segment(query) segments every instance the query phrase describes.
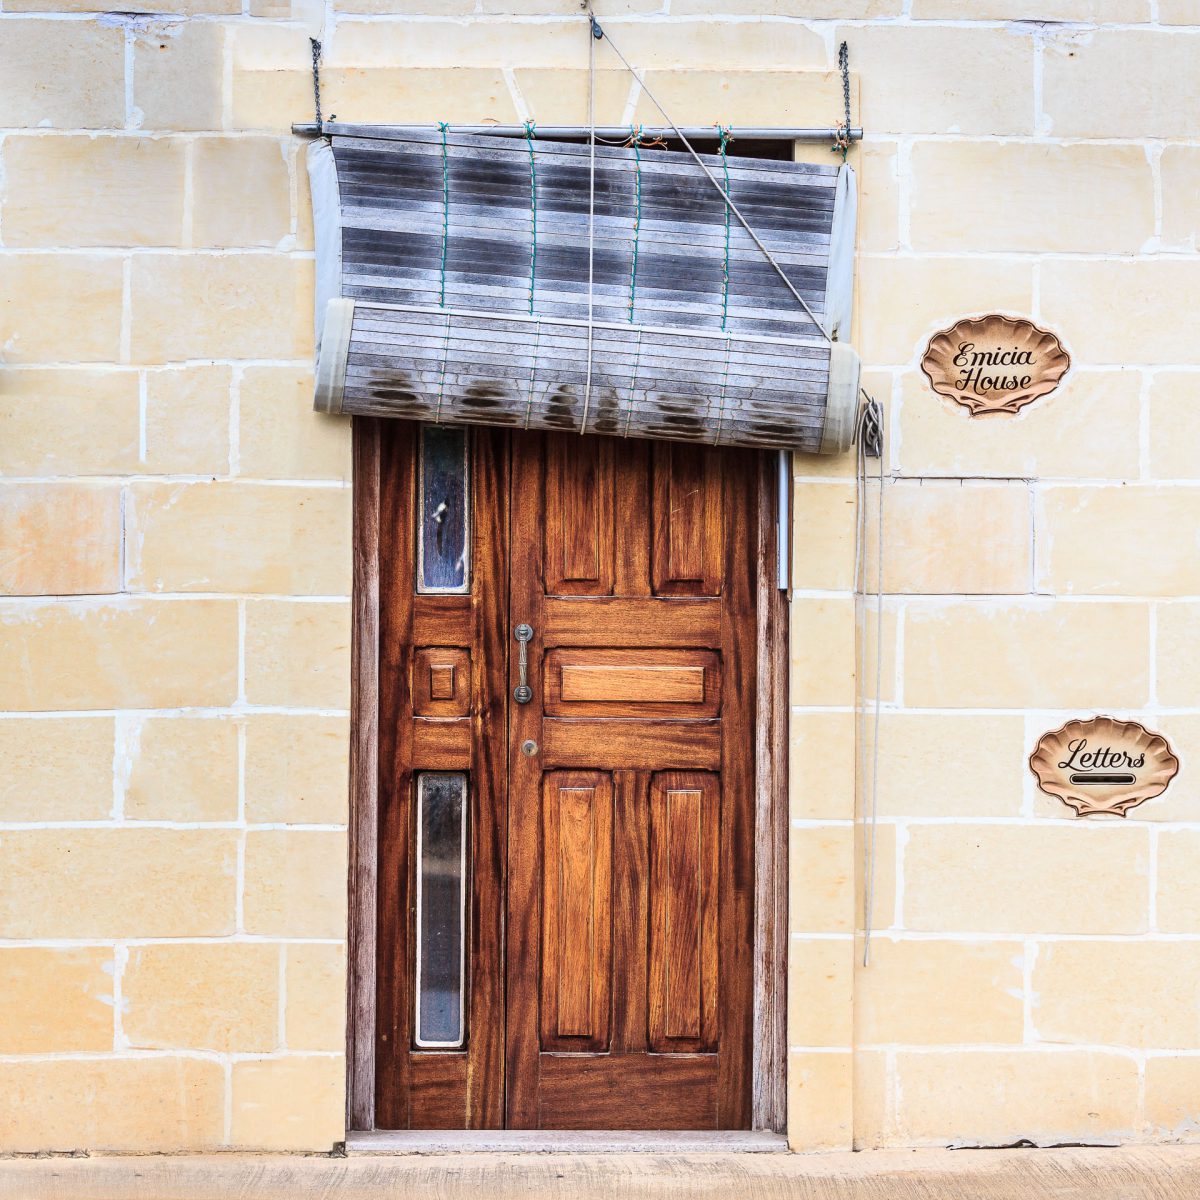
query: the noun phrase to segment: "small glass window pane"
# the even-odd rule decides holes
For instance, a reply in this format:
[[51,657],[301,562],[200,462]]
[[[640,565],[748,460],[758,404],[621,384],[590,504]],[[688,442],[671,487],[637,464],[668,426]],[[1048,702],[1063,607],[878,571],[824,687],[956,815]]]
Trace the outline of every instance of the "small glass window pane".
[[466,813],[467,778],[463,772],[426,772],[417,777],[417,849],[416,1043],[417,1047],[461,1048],[465,1038],[464,997],[465,965]]
[[420,439],[418,562],[418,593],[467,593],[470,588],[470,528],[467,439],[466,429],[428,425],[422,427]]

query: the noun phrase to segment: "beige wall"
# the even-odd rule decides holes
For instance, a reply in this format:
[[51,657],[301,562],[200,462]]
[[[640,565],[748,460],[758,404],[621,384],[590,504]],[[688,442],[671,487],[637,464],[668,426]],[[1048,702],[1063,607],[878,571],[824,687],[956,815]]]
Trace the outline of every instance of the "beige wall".
[[[684,122],[828,124],[838,116],[835,45],[849,41],[869,142],[850,155],[863,180],[858,341],[889,420],[883,697],[873,965],[855,968],[863,874],[856,839],[852,463],[796,461],[789,1129],[795,1147],[1194,1138],[1200,1101],[1200,892],[1192,746],[1200,745],[1197,365],[1200,14],[1188,0],[606,0],[596,5],[613,36]],[[0,1149],[326,1148],[343,1137],[344,913],[349,614],[349,426],[310,413],[312,231],[291,122],[312,117],[307,34],[326,39],[325,110],[349,121],[581,120],[587,43],[574,0],[171,0],[172,16],[103,16],[89,0],[2,0],[0,41],[0,343],[0,1032]],[[1055,328],[1076,359],[1067,385],[1017,418],[973,422],[930,394],[915,366],[928,333],[965,314],[999,308]],[[1119,822],[1081,822],[1037,792],[1023,762],[1040,731],[1092,710],[1134,715],[1169,734],[1184,764],[1172,791]],[[656,119],[601,47],[600,120]]]

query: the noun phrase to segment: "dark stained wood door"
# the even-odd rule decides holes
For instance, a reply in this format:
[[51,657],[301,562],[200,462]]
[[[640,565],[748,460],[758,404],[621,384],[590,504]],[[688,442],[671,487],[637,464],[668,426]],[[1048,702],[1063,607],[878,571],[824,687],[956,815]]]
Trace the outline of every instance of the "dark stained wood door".
[[[375,1113],[378,1128],[718,1129],[750,1127],[752,1062],[758,461],[754,453],[576,435],[473,430],[465,442],[469,505],[461,588],[440,594],[421,590],[422,538],[454,537],[457,501],[444,508],[423,491],[419,427],[382,421],[380,467],[380,616]],[[528,703],[520,703],[520,623],[533,630],[525,648]],[[462,835],[464,870],[456,876],[454,846]],[[449,798],[450,826],[430,801]]]
[[[707,1129],[748,1127],[750,1120],[753,952],[756,459],[750,454],[686,445],[553,435],[517,437],[513,444],[510,493],[510,626],[530,625],[526,675],[533,694],[528,704],[509,702],[506,1123],[513,1128]],[[520,686],[519,657],[510,627],[509,692]]]

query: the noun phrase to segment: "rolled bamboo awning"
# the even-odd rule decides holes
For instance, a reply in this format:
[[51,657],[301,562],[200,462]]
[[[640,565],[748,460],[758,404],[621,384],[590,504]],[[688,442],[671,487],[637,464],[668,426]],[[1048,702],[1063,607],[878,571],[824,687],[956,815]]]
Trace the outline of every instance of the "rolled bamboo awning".
[[[590,321],[588,260],[590,153],[588,145],[335,123],[309,150],[318,259],[316,407],[321,411],[829,452],[846,448],[857,405],[858,359],[849,345],[817,328],[691,156],[639,147],[596,147]],[[705,154],[704,161],[828,332],[838,339],[849,329],[856,200],[851,168]]]

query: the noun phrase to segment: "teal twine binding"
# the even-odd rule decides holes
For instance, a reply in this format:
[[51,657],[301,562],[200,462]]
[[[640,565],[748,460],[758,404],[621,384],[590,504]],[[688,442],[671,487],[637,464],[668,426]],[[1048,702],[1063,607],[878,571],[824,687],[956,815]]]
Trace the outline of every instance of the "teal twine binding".
[[528,148],[530,165],[532,238],[528,313],[533,314],[535,289],[537,246],[537,212],[536,169],[533,145],[533,139],[535,131],[535,121],[528,120],[524,124]]
[[448,124],[444,122],[438,122],[438,127],[442,136],[442,172],[443,194],[443,222],[441,246],[440,279],[440,296],[439,303],[440,307],[445,308],[447,253],[448,255],[448,177],[447,140]]
[[630,286],[630,296],[628,308],[628,319],[631,324],[634,320],[635,297],[639,247],[641,207],[640,143],[644,127],[640,124],[630,132],[635,156],[635,202],[634,231]]
[[[726,330],[729,289],[729,282],[731,213],[728,200],[725,204],[724,239],[723,276],[721,323],[722,332]],[[719,124],[716,126],[719,136],[719,153],[721,158],[724,178],[724,189],[727,196],[731,193],[726,148],[732,139],[731,128]]]

